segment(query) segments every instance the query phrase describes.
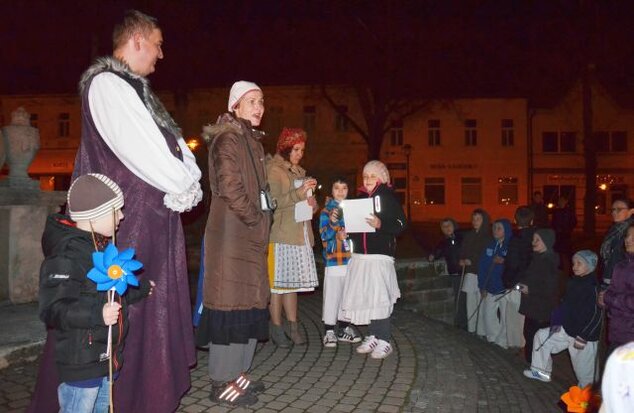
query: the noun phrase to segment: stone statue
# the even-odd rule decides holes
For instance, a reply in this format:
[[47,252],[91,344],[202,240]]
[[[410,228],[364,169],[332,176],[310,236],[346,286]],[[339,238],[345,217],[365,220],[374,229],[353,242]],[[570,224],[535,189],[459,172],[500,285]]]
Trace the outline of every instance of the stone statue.
[[10,124],[2,128],[2,133],[4,137],[4,144],[9,171],[8,179],[2,181],[3,186],[8,186],[13,188],[30,189],[39,189],[39,182],[28,177],[27,171],[36,154],[40,146],[39,130],[30,125],[30,114],[22,107],[20,107],[12,112],[12,118]]

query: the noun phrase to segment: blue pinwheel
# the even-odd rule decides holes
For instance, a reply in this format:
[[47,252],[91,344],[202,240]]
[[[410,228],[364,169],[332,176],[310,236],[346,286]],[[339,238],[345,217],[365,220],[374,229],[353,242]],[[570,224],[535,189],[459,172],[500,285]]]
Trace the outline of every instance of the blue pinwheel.
[[138,286],[139,282],[133,272],[143,267],[142,263],[133,259],[135,252],[132,248],[127,249],[119,253],[118,249],[110,242],[103,252],[94,252],[92,256],[94,267],[88,272],[87,277],[96,283],[98,291],[107,291],[114,288],[119,295],[123,295],[126,292],[128,285]]

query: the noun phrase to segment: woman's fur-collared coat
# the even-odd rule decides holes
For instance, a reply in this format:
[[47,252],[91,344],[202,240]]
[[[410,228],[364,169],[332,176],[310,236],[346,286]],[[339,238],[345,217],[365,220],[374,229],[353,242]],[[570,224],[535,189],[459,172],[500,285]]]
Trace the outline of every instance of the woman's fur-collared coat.
[[[295,188],[294,183],[295,179],[302,179],[306,177],[306,171],[298,165],[294,166],[280,155],[276,153],[266,164],[269,183],[272,197],[276,199],[277,203],[277,207],[274,214],[272,227],[271,231],[270,242],[291,245],[304,245],[305,241],[303,229],[304,223],[295,221],[295,206],[298,202],[306,200],[306,194],[299,188]],[[308,237],[312,247],[314,244],[314,239],[310,222],[307,223]]]
[[[228,113],[220,117],[216,124],[205,127],[203,133],[209,148],[209,180],[212,194],[209,217],[206,226],[204,260],[205,270],[203,303],[208,309],[224,311],[256,309],[267,309],[270,295],[267,270],[267,249],[271,219],[270,214],[261,210],[258,180],[261,186],[265,186],[267,182],[263,148],[260,142],[261,133],[253,129],[248,121],[237,119]],[[249,154],[248,146],[253,156],[253,163]]]

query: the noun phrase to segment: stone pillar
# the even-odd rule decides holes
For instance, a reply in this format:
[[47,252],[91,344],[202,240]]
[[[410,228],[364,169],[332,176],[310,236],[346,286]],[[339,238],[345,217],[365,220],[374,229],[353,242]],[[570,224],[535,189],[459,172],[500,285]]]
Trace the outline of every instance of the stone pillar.
[[50,213],[57,212],[65,200],[65,192],[59,191],[54,192],[28,191],[19,191],[12,188],[0,188],[0,301],[10,300],[13,304],[37,301],[39,286],[39,271],[43,258],[41,239],[47,217]]

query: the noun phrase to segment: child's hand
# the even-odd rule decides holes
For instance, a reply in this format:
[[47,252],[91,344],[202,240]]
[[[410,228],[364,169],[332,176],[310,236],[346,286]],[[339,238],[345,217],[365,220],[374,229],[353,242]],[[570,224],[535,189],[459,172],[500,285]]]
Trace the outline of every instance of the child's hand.
[[338,221],[339,217],[339,210],[338,208],[334,208],[330,213],[330,220],[332,223],[336,223]]
[[366,222],[372,227],[376,229],[380,229],[381,227],[381,221],[379,217],[374,214],[371,214],[370,217],[366,218]]
[[573,346],[575,349],[582,350],[584,349],[587,343],[587,341],[582,338],[578,336],[576,336]]
[[149,296],[151,296],[153,292],[153,290],[155,286],[156,285],[154,281],[150,280],[149,279],[150,289],[148,295]]
[[471,261],[468,259],[462,259],[459,261],[459,265],[465,267],[463,266],[467,266],[471,265]]
[[598,295],[597,302],[598,306],[599,306],[602,308],[606,307],[605,306],[604,295],[605,297],[605,291],[601,291]]
[[119,312],[122,306],[117,302],[112,303],[108,303],[104,304],[102,312],[103,319],[106,326],[108,326],[116,324],[119,316]]
[[495,256],[493,260],[494,263],[497,264],[503,264],[504,262],[504,258],[499,256]]

